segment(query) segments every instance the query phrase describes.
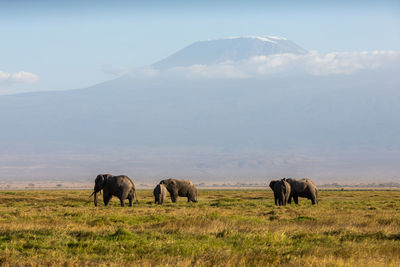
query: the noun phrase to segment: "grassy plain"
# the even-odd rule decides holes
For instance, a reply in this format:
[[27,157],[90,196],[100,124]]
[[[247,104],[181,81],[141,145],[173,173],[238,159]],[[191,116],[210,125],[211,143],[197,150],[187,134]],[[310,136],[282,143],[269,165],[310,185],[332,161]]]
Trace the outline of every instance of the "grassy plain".
[[94,207],[92,201],[88,199],[89,190],[60,190],[46,191],[22,190],[18,191],[0,191],[0,265],[90,265],[94,266],[113,265],[149,266],[153,265],[172,266],[272,266],[280,265],[303,266],[400,266],[400,191],[320,191],[320,205],[312,206],[306,199],[300,199],[299,206],[274,207],[271,190],[199,190],[199,203],[188,204],[182,197],[177,204],[172,204],[169,199],[163,206],[154,205],[151,190],[138,190],[139,203],[131,207],[120,207],[118,199],[113,198],[109,207]]

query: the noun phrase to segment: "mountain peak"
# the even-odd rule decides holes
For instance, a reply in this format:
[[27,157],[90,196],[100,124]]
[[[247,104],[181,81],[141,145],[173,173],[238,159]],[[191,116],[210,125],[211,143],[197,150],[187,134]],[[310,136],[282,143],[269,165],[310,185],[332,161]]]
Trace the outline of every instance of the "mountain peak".
[[[277,41],[283,40],[287,40],[286,38],[274,36],[265,36],[267,37],[259,36],[233,36],[235,37],[230,37],[220,38],[223,39],[256,39],[261,41],[268,42],[277,43]],[[221,40],[219,39],[213,39],[216,40]]]
[[274,36],[247,36],[243,37],[227,37],[219,39],[209,40],[196,42],[190,45],[162,60],[153,64],[153,67],[161,69],[175,67],[182,67],[194,65],[211,65],[229,61],[230,62],[245,60],[255,56],[263,56],[275,54],[289,53],[296,54],[305,54],[307,51],[286,38]]

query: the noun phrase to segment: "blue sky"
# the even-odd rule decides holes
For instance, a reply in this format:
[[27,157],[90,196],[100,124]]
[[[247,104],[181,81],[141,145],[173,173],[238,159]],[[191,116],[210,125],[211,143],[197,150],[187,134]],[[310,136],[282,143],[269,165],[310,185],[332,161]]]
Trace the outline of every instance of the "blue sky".
[[[15,1],[0,1],[0,94],[5,94],[44,90],[63,90],[81,88],[114,78],[125,71],[151,64],[196,41],[232,36],[267,35],[283,36],[293,41],[307,50],[316,50],[323,53],[332,52],[386,50],[400,51],[400,1],[282,1],[278,4],[273,1],[204,1],[197,3],[189,1]],[[2,75],[10,78],[1,80]]]

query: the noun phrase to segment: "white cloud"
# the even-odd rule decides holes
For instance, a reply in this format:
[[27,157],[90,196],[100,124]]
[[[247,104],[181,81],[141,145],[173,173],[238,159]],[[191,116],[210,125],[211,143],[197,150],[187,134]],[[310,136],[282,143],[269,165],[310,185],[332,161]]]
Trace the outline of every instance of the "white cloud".
[[0,71],[0,83],[34,83],[38,81],[39,79],[39,77],[35,74],[28,72],[22,71],[13,73],[3,72],[5,71]]
[[6,72],[0,71],[0,82],[3,82],[9,79],[10,75],[10,74]]
[[22,72],[19,72],[11,74],[11,79],[13,82],[30,83],[34,83],[38,81],[39,79],[39,77],[35,74],[28,72],[20,71]]
[[176,67],[161,71],[154,71],[154,75],[164,75],[167,77],[176,76],[187,78],[239,78],[260,77],[283,74],[307,74],[315,76],[321,76],[337,74],[350,75],[363,70],[374,70],[390,68],[394,67],[399,68],[400,64],[400,53],[395,51],[350,52],[333,52],[324,54],[313,51],[304,55],[286,54],[280,54],[265,56],[258,56],[250,59],[237,62],[228,62],[212,65],[194,65],[187,67]]

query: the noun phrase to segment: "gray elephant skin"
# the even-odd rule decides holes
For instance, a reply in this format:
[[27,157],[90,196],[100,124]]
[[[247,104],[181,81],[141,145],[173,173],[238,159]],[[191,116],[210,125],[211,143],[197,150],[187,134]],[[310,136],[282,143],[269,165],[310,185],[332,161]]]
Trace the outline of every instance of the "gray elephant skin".
[[302,197],[305,198],[310,199],[313,205],[318,203],[318,190],[315,184],[309,179],[299,179],[289,178],[285,180],[290,184],[291,188],[291,193],[289,198],[288,203],[291,203],[292,196],[295,203],[298,204],[298,197]]
[[178,196],[181,197],[187,197],[188,201],[197,202],[197,190],[194,184],[190,181],[185,179],[181,180],[177,179],[168,179],[160,181],[160,184],[166,185],[165,186],[170,195],[172,201],[174,204],[177,200]]
[[275,205],[284,206],[287,204],[290,196],[291,190],[290,184],[284,179],[280,179],[282,180],[277,180],[271,181],[269,185],[272,190],[273,190],[274,194]]
[[94,190],[90,197],[94,194],[94,205],[97,206],[97,194],[103,190],[103,198],[104,204],[106,207],[113,196],[117,196],[119,199],[122,207],[125,206],[124,202],[127,198],[129,201],[129,206],[132,206],[133,199],[136,199],[136,203],[138,201],[136,193],[136,188],[134,183],[129,177],[124,175],[114,176],[110,174],[98,174],[95,180]]
[[162,204],[164,202],[168,192],[167,189],[164,184],[156,184],[158,185],[154,188],[153,193],[155,199],[155,203]]

